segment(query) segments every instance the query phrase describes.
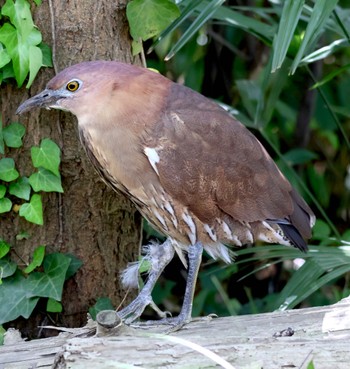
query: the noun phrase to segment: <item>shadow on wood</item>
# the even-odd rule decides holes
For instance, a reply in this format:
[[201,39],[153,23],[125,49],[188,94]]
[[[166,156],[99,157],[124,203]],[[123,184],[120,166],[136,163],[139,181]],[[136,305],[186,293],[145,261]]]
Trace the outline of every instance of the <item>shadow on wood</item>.
[[112,336],[96,337],[91,326],[77,329],[68,329],[57,337],[27,342],[21,341],[13,342],[0,347],[0,369],[56,368],[84,369],[91,368],[98,369],[135,368],[210,368],[219,367],[241,369],[266,369],[295,368],[306,369],[309,363],[313,362],[315,369],[348,369],[350,364],[350,297],[336,304],[330,306],[264,314],[230,317],[194,322],[186,326],[181,331],[168,335],[155,334],[149,330],[134,329],[120,325],[121,330],[115,329]]

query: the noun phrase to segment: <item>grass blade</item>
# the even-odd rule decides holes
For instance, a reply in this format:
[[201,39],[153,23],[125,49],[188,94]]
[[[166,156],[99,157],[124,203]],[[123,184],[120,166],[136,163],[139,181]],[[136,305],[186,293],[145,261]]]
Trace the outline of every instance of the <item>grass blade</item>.
[[165,61],[167,61],[173,57],[188,41],[188,40],[192,38],[199,29],[209,20],[216,10],[219,7],[223,4],[225,0],[214,0],[216,1],[209,2],[202,11],[201,11],[199,15],[195,20],[185,32],[179,40],[172,48],[168,54],[165,58]]
[[326,23],[330,15],[333,11],[338,1],[339,0],[319,0],[315,2],[314,7],[301,44],[296,56],[293,62],[290,73],[293,74],[298,67],[303,57],[307,51],[315,42],[321,33],[325,30],[324,26]]
[[276,69],[280,68],[286,56],[287,52],[295,31],[297,25],[299,21],[301,12],[304,4],[304,0],[286,0],[284,4],[282,13],[277,34],[274,40],[273,45],[273,49],[272,72],[276,72]]

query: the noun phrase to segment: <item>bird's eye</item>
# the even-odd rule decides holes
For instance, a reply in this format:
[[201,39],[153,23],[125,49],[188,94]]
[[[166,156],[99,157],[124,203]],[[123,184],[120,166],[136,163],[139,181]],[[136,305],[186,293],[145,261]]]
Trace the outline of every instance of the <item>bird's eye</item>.
[[76,80],[72,80],[67,83],[66,88],[68,91],[73,92],[77,91],[80,85],[78,81]]

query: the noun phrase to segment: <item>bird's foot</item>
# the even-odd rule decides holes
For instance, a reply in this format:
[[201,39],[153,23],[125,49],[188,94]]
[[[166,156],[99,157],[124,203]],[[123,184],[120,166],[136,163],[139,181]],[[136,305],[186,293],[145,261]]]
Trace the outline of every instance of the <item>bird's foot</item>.
[[131,324],[141,316],[147,306],[150,306],[157,314],[160,318],[165,319],[171,316],[171,312],[163,311],[154,303],[151,296],[147,295],[147,296],[141,294],[135,298],[130,304],[123,309],[117,312],[117,314],[120,318],[126,324]]

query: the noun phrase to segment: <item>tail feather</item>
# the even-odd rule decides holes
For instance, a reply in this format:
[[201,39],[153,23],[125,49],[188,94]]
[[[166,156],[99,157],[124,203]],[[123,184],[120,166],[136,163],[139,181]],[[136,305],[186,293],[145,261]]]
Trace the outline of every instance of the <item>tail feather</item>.
[[294,225],[283,222],[279,223],[278,221],[277,223],[282,230],[285,236],[290,240],[293,245],[293,246],[297,248],[303,252],[307,252],[308,248],[307,244],[303,238],[300,233]]

